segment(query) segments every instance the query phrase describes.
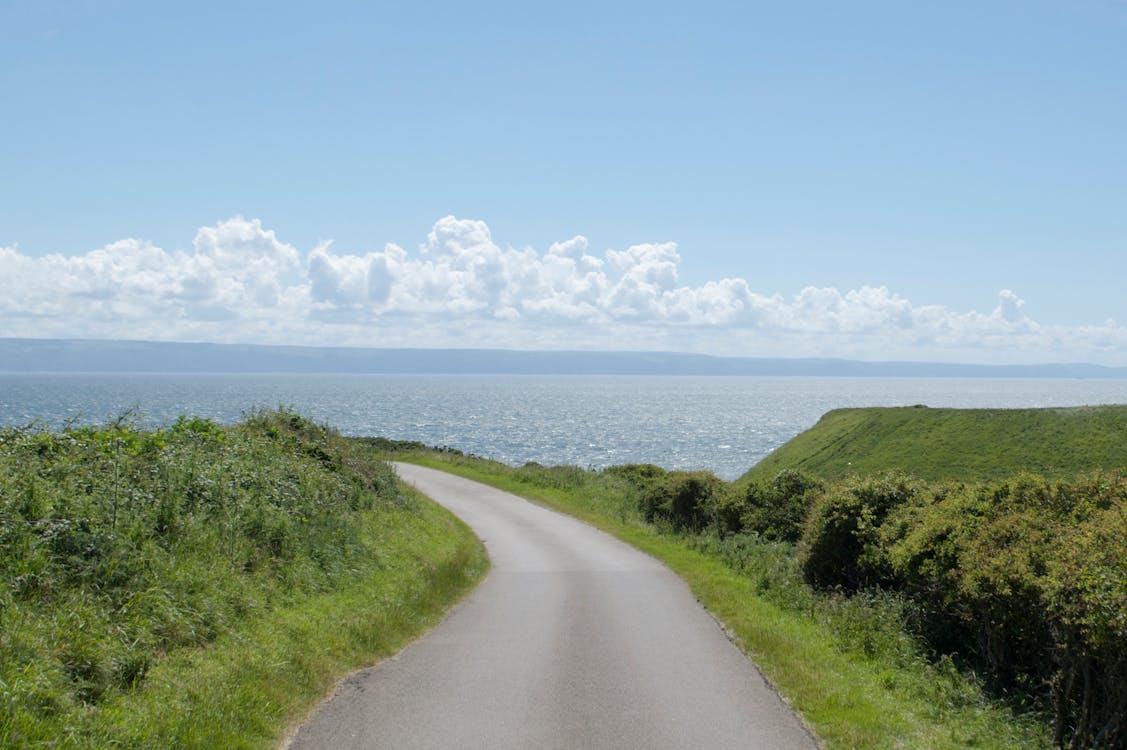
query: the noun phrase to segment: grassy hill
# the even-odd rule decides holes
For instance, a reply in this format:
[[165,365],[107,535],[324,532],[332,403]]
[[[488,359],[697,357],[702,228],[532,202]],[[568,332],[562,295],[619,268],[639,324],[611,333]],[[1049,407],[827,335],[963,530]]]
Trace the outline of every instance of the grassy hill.
[[866,475],[898,468],[927,480],[989,481],[1028,471],[1051,477],[1063,477],[1098,469],[1110,471],[1127,468],[1127,405],[1047,409],[937,409],[920,406],[911,407],[840,409],[826,413],[814,427],[793,438],[751,469],[739,482],[773,478],[782,469],[795,468],[826,479],[839,479],[856,473]]

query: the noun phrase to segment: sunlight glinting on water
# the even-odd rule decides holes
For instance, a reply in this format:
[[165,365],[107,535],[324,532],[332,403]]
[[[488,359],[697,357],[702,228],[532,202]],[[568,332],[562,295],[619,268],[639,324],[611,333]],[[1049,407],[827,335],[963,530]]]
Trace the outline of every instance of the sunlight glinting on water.
[[599,468],[622,463],[654,463],[668,468],[707,469],[728,480],[736,477],[833,408],[924,404],[934,407],[995,408],[1046,407],[1127,402],[1127,380],[616,376],[189,375],[121,375],[0,375],[0,425],[20,425],[37,420],[56,427],[69,420],[97,423],[135,409],[142,424],[165,425],[181,414],[209,417],[224,422],[236,421],[250,408],[285,406],[350,435],[376,435],[449,447],[516,465],[531,461]]

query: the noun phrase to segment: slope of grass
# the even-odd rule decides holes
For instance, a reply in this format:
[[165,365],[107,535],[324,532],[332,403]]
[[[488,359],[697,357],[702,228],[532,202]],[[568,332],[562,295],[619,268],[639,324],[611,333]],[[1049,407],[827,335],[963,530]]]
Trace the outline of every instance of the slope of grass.
[[487,566],[482,546],[454,516],[397,484],[389,467],[366,449],[285,410],[252,414],[242,423],[228,428],[203,419],[182,419],[164,430],[142,431],[122,423],[49,432],[28,427],[0,433],[0,747],[254,748],[271,746],[344,674],[394,651],[440,617],[442,610],[475,583]]
[[904,620],[911,615],[903,603],[892,597],[841,597],[819,595],[803,582],[790,544],[768,542],[755,535],[680,534],[641,519],[636,486],[612,472],[592,472],[570,467],[526,466],[518,469],[476,458],[408,447],[394,458],[437,468],[491,484],[582,519],[658,558],[686,580],[696,596],[723,624],[827,748],[1045,748],[1051,745],[1047,730],[1037,718],[1020,715],[1010,707],[988,698],[972,678],[959,673],[949,662],[931,663],[916,641],[905,633]]
[[917,407],[840,409],[828,413],[814,426],[777,449],[741,478],[739,483],[770,479],[784,469],[796,469],[827,480],[837,480],[853,474],[869,475],[898,469],[925,480],[986,481],[1006,478],[1026,471],[1049,477],[1069,477],[1097,470],[1113,471],[1127,467],[1127,405],[1109,406],[1041,409],[939,409]]

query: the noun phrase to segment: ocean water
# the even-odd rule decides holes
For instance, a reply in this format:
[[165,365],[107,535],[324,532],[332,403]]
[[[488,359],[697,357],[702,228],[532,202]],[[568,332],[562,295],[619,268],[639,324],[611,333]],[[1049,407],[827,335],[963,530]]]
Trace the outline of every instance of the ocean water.
[[647,462],[673,469],[708,469],[728,480],[740,475],[775,448],[814,424],[825,411],[838,407],[914,405],[1001,408],[1127,403],[1127,380],[778,377],[587,376],[312,375],[0,374],[0,425],[98,423],[131,411],[141,425],[165,425],[184,413],[232,423],[253,407],[286,406],[349,435],[376,435],[451,447],[518,466],[529,461],[599,468],[614,464]]

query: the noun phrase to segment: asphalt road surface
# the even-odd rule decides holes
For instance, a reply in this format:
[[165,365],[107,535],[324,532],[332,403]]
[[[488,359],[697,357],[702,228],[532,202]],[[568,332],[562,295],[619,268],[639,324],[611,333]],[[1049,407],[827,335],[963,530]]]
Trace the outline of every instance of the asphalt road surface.
[[290,750],[368,748],[411,749],[536,750],[595,748],[684,749],[762,748],[766,749],[815,748],[817,744],[753,666],[695,600],[684,583],[654,559],[585,524],[484,485],[433,470],[398,463],[399,476],[461,517],[484,540],[493,564],[487,579],[438,626],[393,658],[348,677],[291,739]]

